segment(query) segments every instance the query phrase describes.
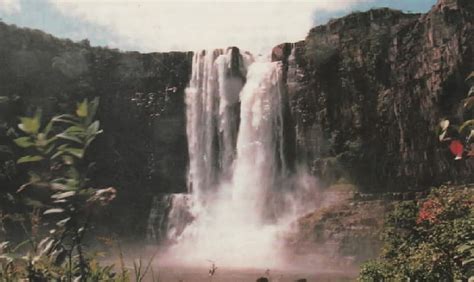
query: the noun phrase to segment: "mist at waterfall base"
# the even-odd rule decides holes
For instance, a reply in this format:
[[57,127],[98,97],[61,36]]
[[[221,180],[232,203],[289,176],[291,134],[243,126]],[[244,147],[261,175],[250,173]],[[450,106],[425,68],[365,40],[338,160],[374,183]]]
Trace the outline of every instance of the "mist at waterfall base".
[[176,265],[190,267],[209,266],[210,262],[215,262],[219,267],[236,268],[286,269],[299,267],[285,246],[285,237],[295,226],[296,219],[314,208],[317,200],[317,181],[306,173],[304,168],[292,163],[287,142],[293,137],[287,129],[289,111],[287,94],[283,80],[283,63],[271,62],[269,58],[253,56],[234,47],[194,53],[192,75],[186,94],[187,131],[189,156],[188,188],[189,194],[173,195],[172,206],[168,216],[167,237],[172,243],[158,261],[163,265]]

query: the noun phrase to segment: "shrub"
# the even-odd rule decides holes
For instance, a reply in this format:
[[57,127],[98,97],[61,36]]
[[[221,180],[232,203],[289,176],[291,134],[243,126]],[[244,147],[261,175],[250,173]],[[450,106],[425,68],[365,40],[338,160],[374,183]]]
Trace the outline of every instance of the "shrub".
[[379,261],[371,260],[362,265],[361,268],[359,277],[358,281],[361,281],[365,282],[374,281],[381,282],[389,280],[392,276],[392,271],[389,265],[388,265],[382,261]]
[[452,281],[456,279],[466,280],[473,274],[474,260],[474,195],[471,188],[451,188],[444,187],[437,189],[433,189],[427,198],[416,201],[407,201],[399,203],[387,217],[383,236],[384,246],[380,260],[368,262],[362,266],[359,279],[363,281],[382,281],[394,278],[396,281],[409,279],[421,281]]
[[[19,193],[30,195],[31,213],[23,215],[31,220],[30,229],[24,228],[29,236],[28,240],[16,246],[9,242],[3,242],[0,246],[0,279],[7,280],[29,279],[31,281],[49,281],[53,279],[70,281],[91,278],[109,279],[113,277],[112,267],[102,267],[91,257],[84,252],[83,239],[89,227],[90,214],[99,206],[108,204],[115,196],[115,188],[95,189],[90,186],[87,174],[91,164],[85,161],[85,154],[88,147],[101,132],[99,121],[93,120],[99,103],[97,98],[90,102],[87,99],[78,104],[75,114],[56,116],[43,125],[41,111],[37,111],[33,117],[20,117],[21,122],[18,126],[24,135],[13,141],[24,150],[25,154],[17,160],[17,164],[25,166],[29,169],[29,181],[18,189]],[[50,228],[46,233],[41,230],[43,222]]]

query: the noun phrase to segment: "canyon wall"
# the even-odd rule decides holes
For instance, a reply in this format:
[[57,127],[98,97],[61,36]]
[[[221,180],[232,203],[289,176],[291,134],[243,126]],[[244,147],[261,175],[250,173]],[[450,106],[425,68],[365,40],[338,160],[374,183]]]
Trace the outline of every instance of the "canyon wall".
[[349,15],[312,29],[305,40],[294,44],[283,44],[274,48],[273,59],[285,61],[287,68],[287,81],[296,131],[298,156],[306,161],[313,172],[327,182],[346,181],[354,182],[364,189],[377,192],[418,189],[450,180],[461,181],[472,180],[472,171],[465,161],[454,161],[446,146],[442,146],[437,139],[436,129],[441,118],[446,117],[458,124],[462,117],[462,101],[469,91],[465,79],[474,68],[474,2],[466,0],[441,0],[426,14],[408,14],[388,9],[379,9]]
[[[97,187],[112,186],[118,188],[118,198],[115,204],[102,215],[111,227],[119,232],[133,234],[143,234],[152,196],[157,193],[186,191],[185,174],[188,160],[185,124],[184,89],[189,81],[192,53],[161,53],[141,54],[137,52],[121,52],[117,50],[90,47],[87,40],[75,43],[69,40],[61,40],[37,30],[21,29],[0,22],[0,96],[9,97],[8,113],[4,112],[7,123],[2,125],[1,135],[5,136],[9,128],[15,128],[20,115],[32,115],[37,108],[43,109],[44,116],[49,117],[55,114],[72,112],[78,102],[85,98],[101,97],[98,118],[104,131],[88,151],[87,159],[96,163],[92,171],[91,177]],[[26,167],[17,167],[18,177],[1,179],[2,188],[7,187],[13,192],[21,181],[21,172]],[[122,229],[124,221],[129,227]]]

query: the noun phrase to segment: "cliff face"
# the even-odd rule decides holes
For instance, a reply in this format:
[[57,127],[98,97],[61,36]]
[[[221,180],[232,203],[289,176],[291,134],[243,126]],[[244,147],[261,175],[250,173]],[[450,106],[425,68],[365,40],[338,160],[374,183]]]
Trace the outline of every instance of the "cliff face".
[[465,180],[473,176],[466,163],[454,163],[450,154],[437,140],[435,132],[440,118],[447,117],[455,121],[461,118],[461,102],[468,90],[464,79],[474,67],[474,2],[467,0],[444,0],[439,2],[426,14],[406,14],[388,9],[381,9],[360,13],[355,13],[311,30],[306,40],[296,43],[291,55],[291,44],[283,44],[274,48],[274,60],[283,60],[287,67],[287,78],[293,118],[296,130],[298,156],[306,161],[313,172],[329,182],[344,178],[348,178],[365,188],[373,191],[400,190],[431,185],[450,179]]
[[15,111],[9,113],[12,127],[17,122],[16,116],[30,114],[39,106],[46,116],[70,112],[75,108],[75,104],[85,98],[100,97],[100,106],[98,116],[104,131],[91,148],[87,157],[96,163],[91,177],[99,188],[104,185],[117,187],[119,197],[114,206],[103,215],[111,225],[125,223],[130,227],[125,231],[119,227],[115,230],[139,234],[138,230],[143,230],[153,193],[185,191],[186,187],[185,179],[187,162],[187,143],[185,134],[184,89],[188,83],[191,65],[191,53],[163,53],[141,54],[134,52],[125,53],[105,48],[91,48],[87,41],[76,43],[66,40],[60,40],[42,32],[9,26],[0,22],[0,96],[9,96],[16,106]]

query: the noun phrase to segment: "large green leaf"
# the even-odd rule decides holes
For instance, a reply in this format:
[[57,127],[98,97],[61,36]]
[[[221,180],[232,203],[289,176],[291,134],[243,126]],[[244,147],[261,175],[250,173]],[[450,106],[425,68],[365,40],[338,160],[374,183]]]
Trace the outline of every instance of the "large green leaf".
[[40,116],[36,115],[36,116],[31,118],[29,117],[21,117],[20,119],[21,123],[18,126],[20,129],[26,133],[31,134],[37,134],[40,126]]
[[53,124],[54,123],[53,120],[50,120],[45,127],[43,131],[45,135],[48,135],[51,130],[52,130]]
[[59,122],[66,123],[74,125],[76,125],[78,124],[78,120],[75,116],[67,114],[63,114],[52,118],[52,121],[55,122]]
[[86,99],[85,98],[82,102],[77,105],[76,113],[78,117],[84,118],[88,116],[88,100]]
[[69,127],[63,132],[78,134],[81,133],[81,134],[85,134],[85,131],[83,127],[81,126],[74,125]]
[[89,126],[87,130],[88,136],[86,142],[86,147],[88,147],[92,141],[94,141],[97,135],[101,134],[103,131],[99,129],[100,125],[100,123],[99,121],[95,121]]
[[35,162],[40,161],[44,159],[43,157],[38,155],[32,155],[34,156],[27,155],[29,156],[24,156],[17,160],[18,165],[19,164],[24,163]]
[[84,149],[77,148],[73,148],[67,147],[69,148],[65,148],[61,150],[65,152],[66,153],[68,153],[80,159],[82,159],[84,154]]
[[77,137],[71,134],[69,134],[64,132],[55,136],[58,138],[63,139],[76,142],[83,145],[84,141]]
[[50,159],[53,160],[62,155],[66,152],[62,151],[58,151],[54,154],[52,155]]
[[31,138],[27,136],[28,137],[21,137],[14,140],[15,144],[22,148],[27,148],[33,146],[34,144]]
[[90,125],[87,130],[87,133],[90,135],[94,135],[98,134],[99,129],[100,125],[100,122],[97,120],[90,124]]
[[45,154],[49,155],[55,148],[56,147],[55,144],[50,144],[52,145],[47,146],[44,151],[44,155]]

